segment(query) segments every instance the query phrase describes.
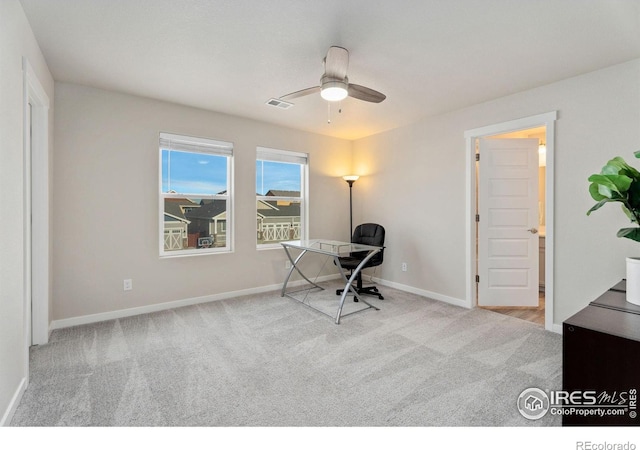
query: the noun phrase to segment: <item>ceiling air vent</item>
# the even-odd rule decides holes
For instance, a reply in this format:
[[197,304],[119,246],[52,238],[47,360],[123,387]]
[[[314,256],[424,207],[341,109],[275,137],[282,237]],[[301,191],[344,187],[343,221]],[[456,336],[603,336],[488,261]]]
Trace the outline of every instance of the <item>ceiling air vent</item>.
[[266,104],[275,107],[282,109],[288,109],[293,106],[295,105],[293,104],[288,102],[273,98],[272,98],[266,102]]

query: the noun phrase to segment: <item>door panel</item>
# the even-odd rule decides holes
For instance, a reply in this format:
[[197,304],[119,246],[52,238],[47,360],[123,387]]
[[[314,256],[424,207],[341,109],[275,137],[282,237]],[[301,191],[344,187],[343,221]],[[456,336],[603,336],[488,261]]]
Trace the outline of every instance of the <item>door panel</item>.
[[538,139],[480,139],[480,147],[478,198],[478,210],[480,218],[478,225],[478,305],[483,306],[529,306],[534,307],[538,305],[538,170]]

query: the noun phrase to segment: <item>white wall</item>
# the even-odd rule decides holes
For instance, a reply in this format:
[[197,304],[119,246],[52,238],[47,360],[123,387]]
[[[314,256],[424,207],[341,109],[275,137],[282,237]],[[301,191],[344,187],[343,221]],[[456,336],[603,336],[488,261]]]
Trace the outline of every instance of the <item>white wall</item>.
[[[0,173],[0,229],[3,237],[0,241],[0,426],[8,423],[16,400],[26,385],[27,369],[26,365],[27,347],[25,330],[24,285],[24,214],[23,119],[23,81],[22,58],[27,58],[49,97],[53,99],[54,83],[19,2],[12,0],[1,0],[0,5],[0,150],[1,154]],[[51,131],[53,128],[53,102],[49,114]]]
[[[624,255],[637,253],[635,244],[615,238],[615,231],[626,223],[623,214],[605,208],[587,219],[585,212],[591,205],[586,178],[617,154],[633,162],[632,152],[640,148],[640,60],[631,62],[428,119],[413,125],[352,142],[329,138],[211,112],[69,84],[56,84],[56,157],[54,163],[54,222],[53,315],[58,320],[279,284],[284,276],[284,254],[278,250],[256,252],[253,240],[254,151],[257,145],[311,153],[311,235],[347,239],[348,217],[335,211],[348,211],[348,187],[339,177],[351,171],[364,176],[354,184],[354,223],[376,221],[388,228],[385,263],[377,269],[376,277],[462,304],[465,297],[465,154],[464,131],[555,110],[559,112],[556,133],[556,221],[555,324],[559,324],[624,276]],[[157,257],[157,134],[161,130],[235,142],[236,155],[236,251],[232,254],[162,260]],[[123,292],[122,279],[133,278],[134,291]],[[401,262],[408,262],[408,272],[400,271]]]
[[[354,195],[359,221],[380,221],[387,229],[387,249],[379,278],[454,299],[465,299],[465,225],[466,217],[465,194],[465,152],[464,131],[557,110],[555,174],[555,291],[554,323],[559,324],[625,276],[624,256],[640,254],[639,244],[617,238],[616,231],[628,222],[616,206],[605,207],[588,218],[585,213],[593,203],[588,193],[588,176],[599,171],[609,158],[620,155],[639,168],[632,152],[640,149],[640,59],[436,117],[427,118],[415,124],[354,142],[354,166],[356,174],[367,175],[359,180]],[[408,272],[400,272],[402,261],[408,262]]]
[[[256,251],[255,154],[258,146],[310,153],[310,235],[345,240],[348,229],[348,185],[339,177],[351,171],[352,142],[284,128],[245,119],[153,100],[76,85],[56,83],[56,105],[53,225],[53,315],[60,325],[68,324],[67,319],[251,289],[281,284],[285,275],[285,255],[282,249]],[[235,155],[235,249],[233,253],[192,257],[158,258],[158,136],[161,131],[233,142]],[[124,278],[133,279],[133,291],[123,292]]]

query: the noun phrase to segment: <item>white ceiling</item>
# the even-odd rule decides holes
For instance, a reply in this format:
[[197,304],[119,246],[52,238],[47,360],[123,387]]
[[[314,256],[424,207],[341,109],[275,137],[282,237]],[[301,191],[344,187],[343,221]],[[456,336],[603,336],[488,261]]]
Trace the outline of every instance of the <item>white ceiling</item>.
[[[217,0],[20,0],[55,80],[75,83],[144,96],[348,139],[355,139],[415,122],[426,116],[443,113],[640,57],[640,0]],[[334,106],[329,125],[327,103],[317,95],[294,99],[295,106],[285,111],[264,104],[268,99],[319,84],[323,69],[322,61],[331,44],[350,50],[349,80],[387,94],[387,100],[377,105],[349,98],[341,103],[341,115]]]

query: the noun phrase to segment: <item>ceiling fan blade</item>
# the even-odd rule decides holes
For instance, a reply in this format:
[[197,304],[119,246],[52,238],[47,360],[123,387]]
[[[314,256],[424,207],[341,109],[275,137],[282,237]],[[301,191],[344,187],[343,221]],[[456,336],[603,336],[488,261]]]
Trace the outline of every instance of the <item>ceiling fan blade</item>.
[[313,87],[293,92],[279,97],[280,100],[289,100],[300,97],[320,92],[320,86],[315,86],[317,87]]
[[347,76],[347,72],[349,60],[349,54],[347,50],[341,47],[331,46],[328,51],[324,61],[325,67],[325,76],[331,77],[342,80]]
[[348,89],[348,95],[351,97],[368,102],[379,103],[385,100],[386,96],[379,92],[369,88],[360,85],[354,84],[349,84]]

